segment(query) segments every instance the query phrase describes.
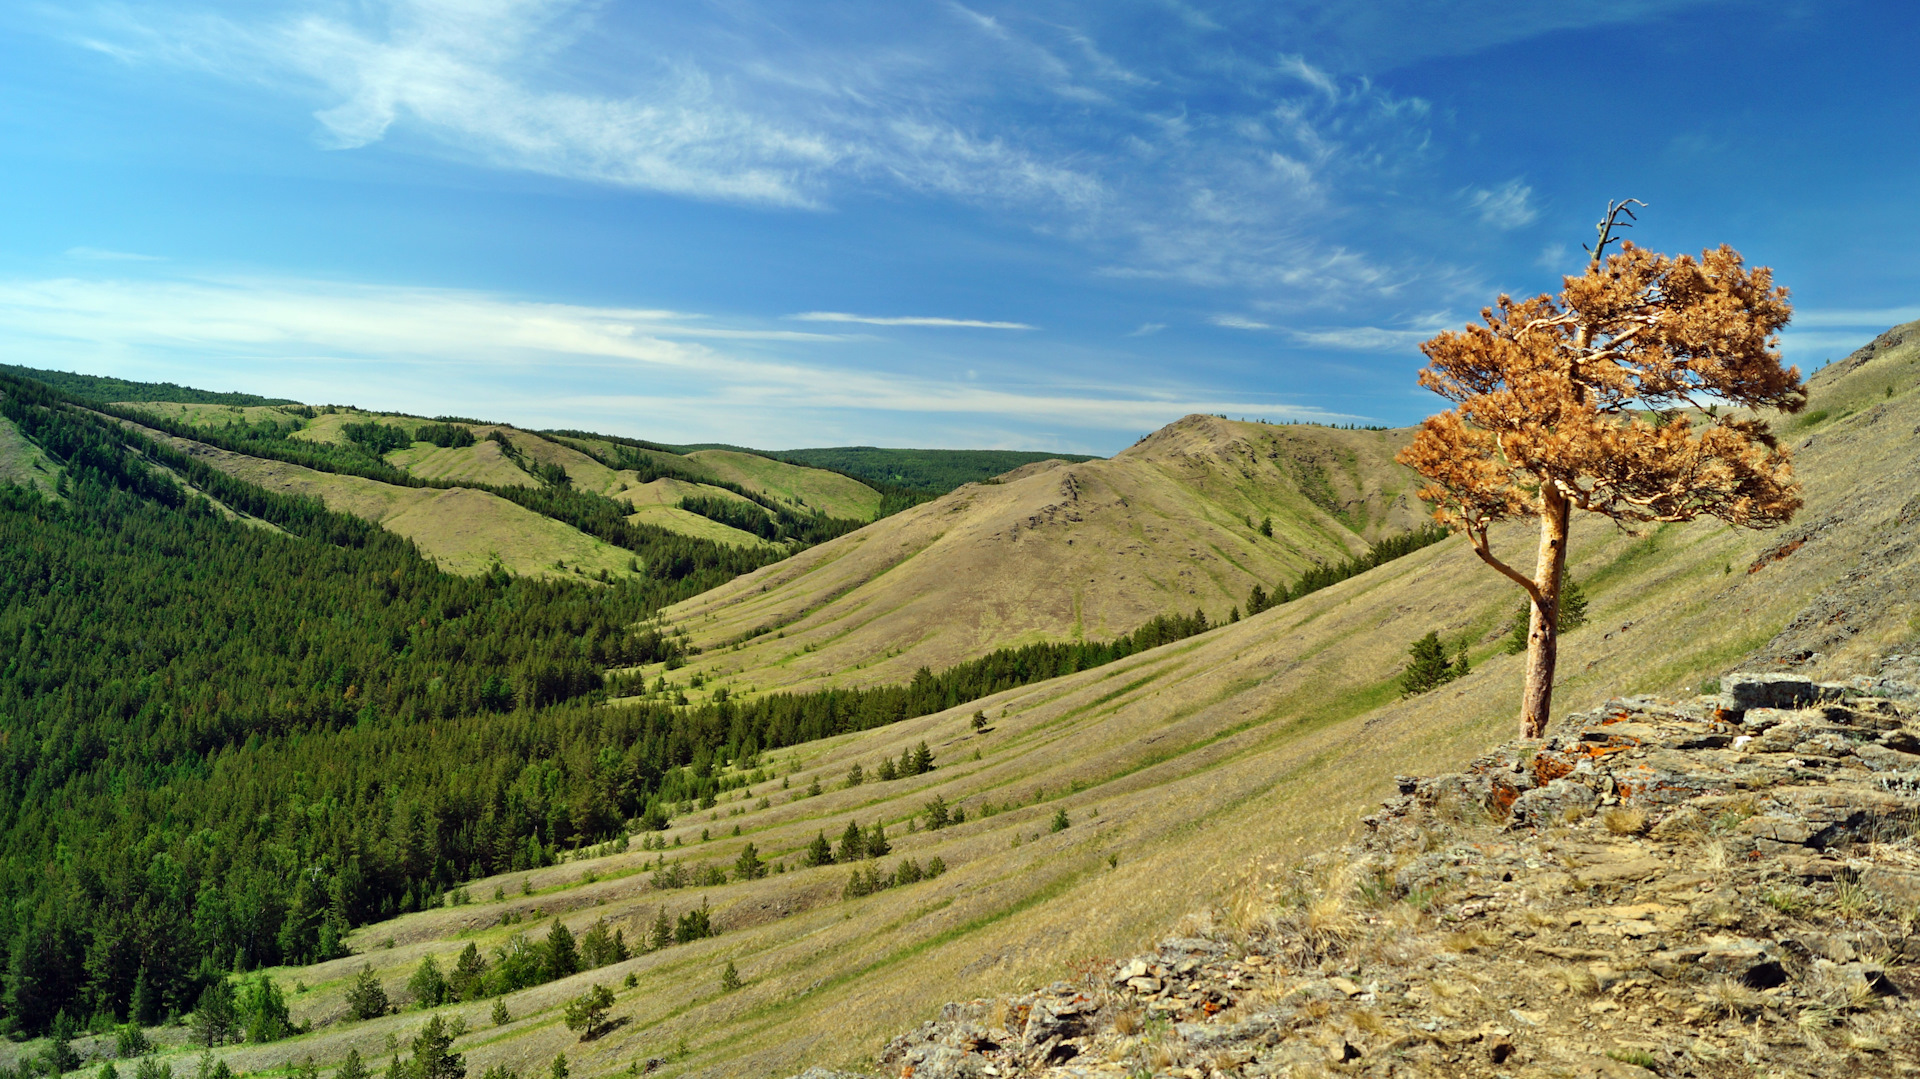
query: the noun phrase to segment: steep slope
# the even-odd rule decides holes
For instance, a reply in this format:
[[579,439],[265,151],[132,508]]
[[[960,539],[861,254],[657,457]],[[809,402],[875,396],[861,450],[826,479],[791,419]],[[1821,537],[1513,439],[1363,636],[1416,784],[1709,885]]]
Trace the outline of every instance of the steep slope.
[[[422,440],[384,454],[385,463],[425,480],[505,486],[541,486],[529,469],[557,465],[575,488],[629,503],[637,513],[633,519],[684,535],[745,547],[766,548],[770,543],[753,534],[664,503],[660,492],[631,467],[611,467],[603,461],[652,463],[667,470],[737,486],[762,497],[783,502],[803,513],[824,512],[833,517],[864,522],[878,515],[880,493],[843,475],[740,453],[681,456],[635,448],[603,440],[543,436],[507,425],[447,420],[475,437],[472,445],[443,447]],[[262,405],[134,400],[115,404],[199,428],[216,428],[231,424],[274,424],[293,429],[287,438],[342,447],[349,444],[345,429],[350,424],[376,423],[412,434],[430,419],[399,414],[370,412],[338,406]],[[682,483],[675,491],[677,499],[692,496],[739,501],[742,496],[722,486]]]
[[833,517],[863,521],[872,520],[879,512],[881,497],[879,492],[851,478],[820,469],[807,468],[748,453],[719,450],[702,450],[688,454],[685,459],[715,478],[732,482],[766,497],[777,499],[805,512],[821,512]]
[[355,476],[322,472],[291,464],[234,453],[148,428],[140,428],[146,435],[202,460],[221,471],[276,493],[317,498],[331,509],[367,519],[413,541],[422,552],[452,573],[481,573],[496,561],[515,574],[526,575],[630,573],[633,554],[487,492],[466,488],[435,489],[403,487]]
[[[1352,834],[1359,811],[1391,793],[1394,774],[1454,768],[1509,734],[1518,695],[1519,659],[1497,654],[1497,639],[1517,594],[1453,540],[1225,628],[1106,666],[937,714],[772,754],[781,774],[673,819],[666,853],[636,850],[472,882],[474,903],[411,914],[354,933],[355,957],[279,974],[298,1016],[322,1024],[302,1039],[222,1050],[234,1068],[256,1070],[308,1055],[327,1065],[353,1047],[369,1058],[415,1034],[426,1016],[413,1011],[363,1022],[342,1021],[345,980],[367,963],[403,1001],[405,978],[429,955],[445,970],[463,945],[504,946],[532,920],[561,916],[577,937],[603,916],[634,941],[662,908],[675,916],[706,903],[722,933],[506,996],[511,1023],[494,1028],[488,1001],[449,1006],[470,1031],[456,1045],[473,1073],[497,1065],[538,1072],[563,1051],[577,1076],[606,1075],[659,1057],[661,1075],[790,1074],[808,1063],[869,1064],[889,1037],[933,1015],[943,1001],[1009,993],[1146,945],[1193,911],[1221,926],[1250,926],[1268,913],[1261,888],[1302,857]],[[1828,652],[1803,667],[1873,666],[1873,655],[1920,637],[1920,371],[1912,342],[1815,379],[1817,420],[1796,432],[1808,504],[1795,530],[1755,535],[1704,522],[1635,538],[1584,521],[1576,534],[1571,567],[1593,594],[1593,623],[1564,639],[1557,714],[1587,709],[1614,693],[1687,692],[1769,650],[1837,592],[1862,586]],[[817,832],[836,837],[848,821],[884,822],[897,850],[880,867],[943,860],[945,876],[843,899],[849,867],[802,868],[802,851]],[[1392,678],[1408,645],[1430,629],[1475,640],[1476,673],[1425,697],[1398,701]],[[756,879],[682,889],[653,887],[649,864],[731,867],[749,842],[787,871]],[[585,1044],[557,1021],[559,1005],[597,983],[613,988],[620,1027]],[[867,769],[925,740],[939,766],[922,777],[847,787],[842,778],[855,762]],[[966,809],[967,822],[935,832],[907,828],[933,795]],[[1502,548],[1527,550],[1532,538],[1521,528],[1497,536]],[[719,972],[731,961],[745,985],[723,992]],[[1826,402],[1857,399],[1863,406],[1843,417]],[[977,709],[991,721],[977,734],[968,719]]]
[[[696,661],[709,674],[753,672],[746,680],[760,688],[817,682],[839,674],[841,681],[870,685],[906,682],[920,665],[938,669],[998,648],[1044,640],[1105,639],[1129,632],[1157,614],[1201,609],[1222,620],[1254,587],[1289,583],[1314,564],[1343,560],[1384,535],[1414,527],[1421,519],[1410,473],[1391,461],[1406,432],[1272,426],[1191,415],[1108,460],[1034,462],[991,484],[972,484],[679,605],[665,616],[708,649],[744,641],[737,650],[716,651]],[[1258,529],[1270,519],[1271,537]]]
[[12,421],[0,416],[0,483],[10,483],[33,487],[49,498],[58,498],[57,487],[60,469],[42,450],[23,435]]

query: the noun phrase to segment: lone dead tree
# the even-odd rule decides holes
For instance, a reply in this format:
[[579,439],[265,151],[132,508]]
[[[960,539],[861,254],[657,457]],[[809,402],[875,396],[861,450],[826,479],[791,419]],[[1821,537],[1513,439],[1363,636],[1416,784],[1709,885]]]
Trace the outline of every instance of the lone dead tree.
[[[1773,288],[1770,268],[1749,268],[1730,246],[1676,258],[1647,251],[1615,236],[1634,219],[1631,199],[1609,205],[1584,276],[1563,278],[1562,293],[1517,302],[1504,295],[1463,331],[1443,331],[1420,347],[1429,360],[1419,382],[1458,406],[1428,419],[1398,459],[1429,480],[1419,496],[1437,506],[1436,519],[1468,536],[1478,557],[1522,587],[1530,598],[1527,675],[1520,715],[1523,738],[1542,738],[1548,720],[1557,650],[1557,619],[1572,509],[1599,514],[1628,529],[1710,515],[1740,527],[1769,528],[1788,521],[1801,504],[1788,456],[1760,417],[1716,406],[1800,411],[1807,401],[1797,368],[1782,369],[1777,334],[1792,314],[1786,288]],[[1540,534],[1535,573],[1529,578],[1492,553],[1488,531],[1498,522],[1528,515],[1539,518]]]

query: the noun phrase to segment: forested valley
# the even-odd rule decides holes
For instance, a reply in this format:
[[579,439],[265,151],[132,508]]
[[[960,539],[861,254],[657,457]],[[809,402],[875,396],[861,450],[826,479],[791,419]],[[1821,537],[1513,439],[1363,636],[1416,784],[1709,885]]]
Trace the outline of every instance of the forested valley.
[[[339,956],[351,927],[439,903],[464,879],[551,864],[562,851],[653,827],[752,779],[768,750],[938,711],[1006,689],[1099,665],[1210,629],[1206,614],[1164,616],[1115,641],[1044,644],[999,651],[936,674],[923,668],[909,685],[729,698],[724,689],[691,706],[661,677],[652,685],[608,670],[679,659],[684,644],[652,627],[651,614],[764,562],[738,549],[618,521],[644,571],[612,582],[444,574],[404,540],[362,520],[248,485],[124,427],[45,384],[0,374],[0,413],[64,466],[57,501],[24,487],[0,485],[0,944],[6,948],[0,1022],[17,1035],[45,1032],[59,1015],[92,1027],[182,1014],[233,972]],[[1422,534],[1318,575],[1332,580],[1432,541]],[[347,454],[261,434],[288,455]],[[1279,588],[1250,597],[1249,610],[1290,597]],[[571,493],[558,486],[527,491],[559,500]],[[225,432],[236,448],[257,440]]]

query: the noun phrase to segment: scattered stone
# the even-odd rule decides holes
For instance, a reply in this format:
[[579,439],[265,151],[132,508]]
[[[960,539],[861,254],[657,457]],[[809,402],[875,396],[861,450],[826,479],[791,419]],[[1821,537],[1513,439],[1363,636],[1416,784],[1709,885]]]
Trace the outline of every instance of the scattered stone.
[[[880,1075],[934,1079],[1148,1075],[1190,1077],[1321,1075],[1887,1075],[1920,1055],[1920,731],[1915,730],[1920,662],[1904,656],[1873,678],[1821,684],[1795,675],[1730,675],[1724,696],[1682,703],[1635,696],[1563,719],[1543,742],[1502,745],[1454,775],[1395,778],[1396,796],[1369,816],[1357,843],[1313,858],[1263,896],[1266,913],[1239,931],[1165,939],[1156,949],[1016,997],[958,1003],[881,1050]],[[816,1069],[801,1079],[850,1079]]]

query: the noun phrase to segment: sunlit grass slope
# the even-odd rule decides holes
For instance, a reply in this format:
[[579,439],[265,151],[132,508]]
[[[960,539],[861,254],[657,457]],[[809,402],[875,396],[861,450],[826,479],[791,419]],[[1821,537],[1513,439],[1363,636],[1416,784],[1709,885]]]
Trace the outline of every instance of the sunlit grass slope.
[[[1358,813],[1390,790],[1394,774],[1448,769],[1513,731],[1520,661],[1497,650],[1518,593],[1453,539],[1244,621],[1112,664],[896,725],[769,754],[779,777],[671,822],[667,860],[730,867],[748,841],[790,870],[758,880],[656,892],[641,866],[656,855],[638,850],[470,883],[475,904],[416,913],[355,931],[352,958],[276,973],[316,1032],[286,1041],[221,1050],[237,1070],[275,1069],[308,1056],[330,1068],[350,1049],[381,1062],[427,1020],[419,1010],[359,1023],[342,1020],[344,979],[367,963],[402,1001],[406,976],[428,955],[445,968],[469,941],[486,950],[557,915],[578,935],[603,916],[635,940],[656,915],[708,904],[722,933],[504,997],[511,1023],[493,1026],[490,1001],[445,1007],[469,1029],[456,1045],[472,1075],[501,1064],[533,1075],[564,1051],[575,1077],[607,1076],[653,1057],[670,1057],[660,1076],[786,1076],[812,1063],[858,1065],[948,1000],[991,995],[1071,975],[1074,965],[1131,953],[1195,917],[1231,925],[1251,916],[1248,883],[1352,833]],[[1555,714],[1588,708],[1614,693],[1687,692],[1736,665],[1777,659],[1784,644],[1818,631],[1832,637],[1813,669],[1858,659],[1920,634],[1920,340],[1816,378],[1815,418],[1793,430],[1808,506],[1787,530],[1757,534],[1706,521],[1634,537],[1589,520],[1576,529],[1570,565],[1592,596],[1591,623],[1565,638]],[[884,823],[896,849],[883,863],[944,861],[944,877],[843,900],[846,867],[798,868],[801,850],[818,832],[836,838],[848,822]],[[1428,695],[1400,701],[1392,679],[1410,643],[1430,630],[1472,642],[1475,673]],[[620,1027],[585,1044],[561,1022],[561,1004],[597,983],[613,988]],[[925,740],[938,767],[917,778],[845,786],[848,768],[873,766]],[[967,810],[967,823],[938,832],[909,831],[908,823],[934,795]],[[1523,561],[1534,536],[1519,526],[1496,534],[1496,547]],[[725,993],[719,973],[731,961],[745,984]],[[1848,598],[1843,619],[1806,616]],[[772,680],[770,671],[747,669],[742,680]]]
[[631,553],[487,492],[466,488],[406,488],[360,477],[322,472],[283,462],[251,457],[143,428],[148,435],[203,460],[222,471],[274,492],[321,499],[330,509],[359,516],[413,541],[421,551],[451,573],[483,573],[494,561],[520,575],[628,574],[633,561]]
[[716,479],[732,482],[767,497],[778,499],[804,511],[824,513],[828,516],[861,521],[871,521],[879,511],[881,499],[879,492],[855,480],[837,473],[795,465],[752,454],[720,450],[703,450],[688,454],[685,459]]
[[1132,631],[1154,615],[1200,609],[1218,620],[1245,603],[1251,587],[1292,583],[1311,565],[1347,559],[1378,537],[1417,526],[1422,509],[1412,495],[1412,474],[1390,460],[1407,434],[1263,425],[1195,415],[1163,429],[1110,460],[1031,463],[990,484],[972,484],[678,605],[665,616],[710,652],[695,661],[698,670],[759,688],[826,682],[869,685],[906,682],[922,664],[938,669],[1000,647],[1044,640],[1107,639]]

